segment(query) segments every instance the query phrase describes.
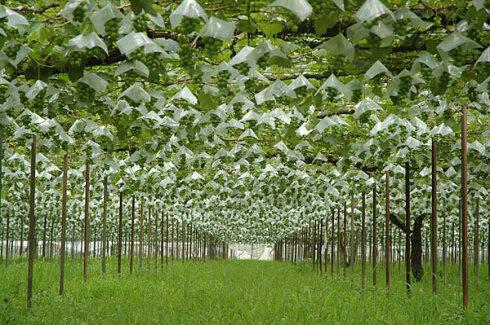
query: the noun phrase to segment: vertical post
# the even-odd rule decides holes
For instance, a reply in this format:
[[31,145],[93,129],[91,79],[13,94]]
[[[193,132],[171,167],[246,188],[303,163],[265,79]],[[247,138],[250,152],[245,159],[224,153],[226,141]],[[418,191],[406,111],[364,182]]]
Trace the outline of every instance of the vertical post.
[[410,163],[408,160],[405,164],[405,271],[406,285],[407,293],[410,294],[411,292],[411,238],[411,205],[410,182]]
[[385,195],[386,195],[385,199],[386,221],[385,235],[386,240],[385,245],[385,253],[386,275],[386,284],[387,288],[390,288],[390,280],[391,272],[390,268],[391,256],[391,241],[390,232],[391,228],[390,219],[390,184],[389,171],[386,171],[386,191]]
[[354,226],[354,196],[352,193],[351,198],[351,202],[350,231],[350,267],[353,274],[354,274],[355,270],[355,266],[354,262],[355,258],[355,254],[354,235],[354,231],[355,233]]
[[68,154],[65,152],[63,160],[62,185],[62,208],[61,213],[62,217],[61,224],[61,236],[60,259],[60,282],[59,293],[61,296],[64,292],[64,285],[65,263],[65,247],[66,229],[67,207],[67,181],[68,159]]
[[432,292],[437,294],[437,256],[438,258],[437,249],[437,145],[435,140],[433,137],[432,142],[432,174],[431,181],[432,185],[431,194],[432,199],[431,202],[432,209],[431,214],[431,255],[432,277]]
[[366,199],[366,195],[365,191],[362,192],[361,221],[361,285],[364,289],[365,285],[366,269],[366,236],[365,221]]
[[341,244],[340,246],[341,241],[340,232],[340,206],[337,210],[337,253],[337,272],[341,271],[340,270],[340,250]]
[[152,239],[151,236],[152,225],[151,222],[152,211],[152,207],[149,203],[148,208],[148,213],[147,232],[147,255],[146,253],[147,261],[147,268],[148,272],[150,270],[151,258]]
[[143,197],[141,198],[140,207],[139,230],[139,235],[138,256],[138,269],[142,270],[143,256],[143,240],[144,240],[143,236],[144,226],[143,227],[144,221],[144,204]]
[[133,272],[134,260],[134,232],[135,212],[135,197],[133,194],[131,202],[131,221],[130,240],[130,274],[134,273]]
[[344,200],[343,211],[343,274],[344,278],[346,276],[347,262],[347,206],[345,201]]
[[84,244],[83,267],[83,277],[86,282],[88,278],[88,261],[89,239],[89,197],[90,183],[89,185],[90,178],[89,173],[90,175],[89,163],[87,159],[85,167],[85,195],[84,218]]
[[118,253],[117,260],[117,273],[119,274],[121,273],[122,261],[122,225],[123,205],[123,192],[121,191],[119,195],[119,206],[118,227],[118,235],[117,244],[118,248],[117,255]]
[[165,261],[166,265],[168,265],[169,247],[169,228],[168,217],[168,213],[166,213],[165,220],[165,235],[166,245],[165,249],[166,249],[165,257]]
[[[24,215],[22,212],[20,222],[20,247],[19,251],[20,259],[22,260],[23,253],[24,233]],[[1,197],[1,193],[0,191],[0,195]],[[0,200],[1,202],[1,198]],[[1,210],[1,206],[0,208]],[[1,214],[0,216],[1,218]]]
[[467,155],[468,151],[467,144],[467,105],[462,105],[461,132],[461,151],[462,155],[461,162],[461,174],[462,172],[461,181],[462,181],[461,188],[461,217],[462,245],[461,250],[462,276],[463,304],[464,308],[468,308],[468,279],[467,258],[468,254],[467,250],[468,242],[468,204],[467,200],[468,192],[468,166]]
[[102,273],[106,273],[106,264],[107,242],[107,212],[108,190],[108,175],[104,176],[103,185],[103,202],[102,225],[102,234],[101,238],[102,242]]
[[376,286],[377,282],[377,271],[376,267],[377,261],[377,255],[378,251],[377,248],[377,227],[376,223],[377,209],[376,210],[377,202],[377,193],[376,184],[374,184],[373,187],[373,212],[372,239],[372,250],[373,250],[372,254],[373,266],[372,264],[373,270],[373,286]]
[[[323,237],[322,233],[323,225],[323,219],[319,219],[321,220],[318,223],[318,234],[319,238],[318,245],[318,263],[320,274],[322,271],[322,255]],[[297,245],[297,239],[296,241],[296,247]],[[296,240],[297,238],[297,233],[296,235]]]
[[164,211],[162,208],[160,227],[160,257],[161,261],[160,262],[162,270],[163,272],[164,260]]
[[310,224],[310,228],[312,232],[312,251],[311,249],[312,255],[312,263],[313,269],[315,269],[316,257],[316,227],[317,223],[315,220],[312,227]]
[[[0,130],[0,220],[2,220],[2,194],[3,186],[2,182],[3,178],[3,173],[2,169],[3,165],[3,130]],[[20,256],[22,256],[22,239],[21,241]],[[21,240],[22,238],[23,232],[21,229]],[[0,251],[0,262],[1,260],[1,249]],[[22,229],[23,224],[22,223],[21,228]]]
[[442,244],[442,256],[443,272],[445,275],[446,267],[447,247],[447,224],[446,219],[447,221],[446,214],[447,213],[444,213],[443,220],[443,232],[442,237],[443,235]]
[[477,289],[479,286],[479,255],[480,257],[479,250],[480,245],[479,230],[479,217],[480,203],[479,198],[476,198],[476,206],[474,222],[474,265],[475,279]]
[[335,242],[334,239],[335,229],[334,225],[335,213],[335,209],[332,209],[331,224],[331,258],[330,262],[331,264],[330,266],[331,270],[331,274],[333,274],[334,268],[334,246]]
[[7,218],[6,231],[6,242],[5,261],[5,266],[8,267],[9,249],[9,242],[10,224],[10,216],[9,209],[7,209],[7,213],[6,214]]
[[31,152],[30,179],[29,211],[29,234],[28,263],[28,274],[27,297],[27,307],[30,308],[32,307],[33,273],[34,263],[36,252],[37,241],[36,240],[36,231],[35,208],[35,191],[36,169],[36,136],[34,133],[32,137]]
[[325,241],[324,260],[324,270],[326,274],[328,271],[328,261],[327,257],[328,253],[328,217],[326,217],[325,220]]

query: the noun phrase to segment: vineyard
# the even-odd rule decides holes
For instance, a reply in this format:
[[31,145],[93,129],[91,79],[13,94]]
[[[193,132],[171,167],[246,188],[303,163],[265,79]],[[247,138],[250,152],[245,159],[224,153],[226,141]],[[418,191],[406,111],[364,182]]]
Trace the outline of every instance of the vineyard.
[[0,5],[0,324],[265,324],[490,323],[490,0],[3,0]]

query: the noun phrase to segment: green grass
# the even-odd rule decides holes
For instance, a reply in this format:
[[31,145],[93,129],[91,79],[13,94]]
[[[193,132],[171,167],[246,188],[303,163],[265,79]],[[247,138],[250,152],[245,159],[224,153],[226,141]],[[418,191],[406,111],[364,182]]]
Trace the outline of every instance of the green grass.
[[0,324],[128,324],[149,324],[168,323],[195,324],[199,323],[250,324],[359,324],[363,323],[408,324],[450,323],[488,324],[490,320],[490,287],[485,266],[481,268],[482,277],[479,290],[471,281],[470,290],[470,308],[465,312],[461,307],[462,300],[457,268],[449,270],[447,276],[440,280],[440,291],[438,295],[431,295],[430,276],[425,276],[423,282],[414,285],[412,297],[408,298],[404,289],[403,268],[394,267],[392,288],[388,291],[384,287],[383,268],[379,267],[378,290],[370,285],[371,274],[369,272],[367,289],[360,289],[360,271],[352,276],[349,269],[345,280],[342,275],[319,275],[306,263],[294,266],[287,262],[237,261],[177,262],[163,272],[144,271],[129,275],[127,261],[124,265],[124,272],[120,277],[115,274],[115,260],[110,261],[107,275],[101,275],[99,261],[92,260],[88,281],[83,283],[81,259],[67,261],[66,282],[66,294],[62,297],[58,296],[58,261],[36,261],[35,270],[33,307],[30,311],[25,308],[27,262],[15,262],[6,270],[4,266],[0,267]]

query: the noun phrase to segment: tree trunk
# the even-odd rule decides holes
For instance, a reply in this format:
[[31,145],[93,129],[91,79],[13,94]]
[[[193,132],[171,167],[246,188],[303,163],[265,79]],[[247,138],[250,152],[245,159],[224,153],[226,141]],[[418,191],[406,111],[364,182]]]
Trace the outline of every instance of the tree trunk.
[[[410,261],[412,274],[415,280],[419,282],[422,278],[424,273],[423,271],[422,258],[422,231],[423,221],[426,215],[422,214],[417,217],[414,221],[413,229],[410,233],[411,247],[410,249],[411,253],[411,259]],[[405,224],[401,221],[392,213],[390,213],[390,219],[400,230],[406,234],[407,230]]]

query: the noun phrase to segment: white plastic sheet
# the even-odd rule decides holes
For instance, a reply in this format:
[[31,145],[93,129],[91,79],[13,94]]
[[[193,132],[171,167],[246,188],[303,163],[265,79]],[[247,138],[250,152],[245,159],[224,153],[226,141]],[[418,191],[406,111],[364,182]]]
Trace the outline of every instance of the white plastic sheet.
[[313,10],[312,6],[305,0],[277,0],[270,4],[270,6],[279,6],[287,9],[292,12],[302,21],[303,21],[310,16]]
[[201,34],[206,37],[210,37],[222,40],[229,40],[233,37],[235,26],[232,22],[225,21],[213,16],[209,18],[204,27]]
[[169,20],[170,18],[171,27],[174,29],[179,26],[184,16],[191,18],[202,18],[207,21],[208,17],[207,14],[197,1],[193,0],[184,0],[170,15]]

